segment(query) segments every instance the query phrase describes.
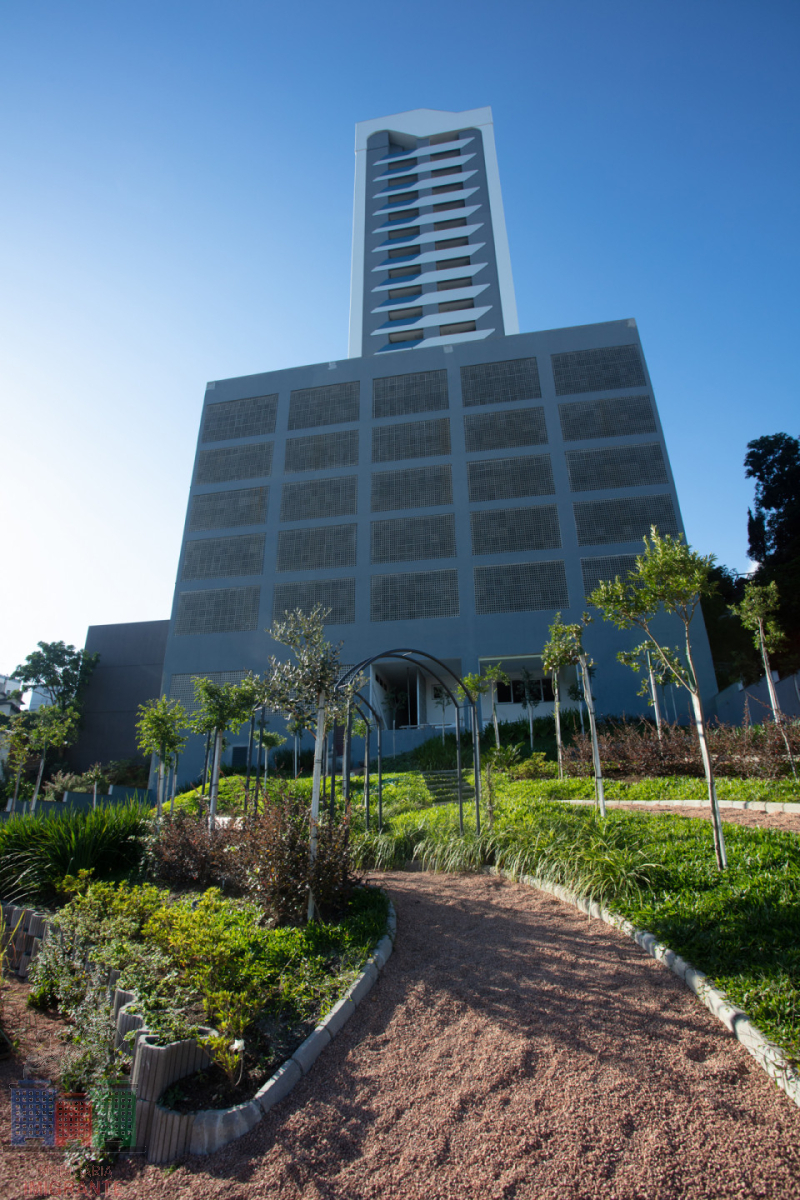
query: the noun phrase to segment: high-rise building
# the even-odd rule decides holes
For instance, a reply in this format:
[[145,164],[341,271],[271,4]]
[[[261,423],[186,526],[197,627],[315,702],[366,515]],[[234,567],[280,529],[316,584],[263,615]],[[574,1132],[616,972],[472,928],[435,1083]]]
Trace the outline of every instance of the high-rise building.
[[[490,110],[452,114],[419,109],[357,126],[350,358],[212,382],[207,385],[165,659],[163,691],[191,704],[193,675],[231,681],[262,670],[275,647],[265,630],[286,611],[321,604],[330,610],[329,637],[344,642],[344,661],[353,663],[398,646],[415,647],[445,659],[460,674],[500,661],[512,680],[499,693],[501,718],[521,717],[522,678],[534,676],[544,715],[553,699],[539,657],[556,612],[577,621],[597,580],[626,572],[651,525],[674,535],[682,531],[677,495],[635,320],[519,334]],[[369,685],[375,708],[392,696],[400,750],[454,717],[427,673],[388,658],[372,666]],[[597,665],[597,700],[602,713],[645,711],[634,676],[615,659],[632,639],[598,620],[585,639]],[[713,695],[715,683],[707,641],[700,633],[697,652],[703,691]],[[196,775],[203,761],[199,742],[182,759],[186,777]]]

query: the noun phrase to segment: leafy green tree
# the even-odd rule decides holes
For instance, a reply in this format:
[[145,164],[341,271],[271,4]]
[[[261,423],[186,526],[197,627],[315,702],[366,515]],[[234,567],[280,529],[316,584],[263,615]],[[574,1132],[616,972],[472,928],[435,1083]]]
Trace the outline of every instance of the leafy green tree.
[[93,809],[96,809],[98,786],[108,787],[108,781],[103,767],[101,763],[96,763],[91,765],[83,775],[83,781],[92,785],[93,795]]
[[6,764],[14,779],[14,789],[6,804],[6,811],[14,813],[19,794],[22,775],[33,753],[31,738],[33,719],[33,713],[21,712],[12,715],[0,730],[0,742],[7,751]]
[[[703,556],[692,550],[680,537],[662,536],[651,526],[650,537],[644,539],[644,553],[636,557],[634,570],[623,580],[619,576],[612,582],[601,582],[588,598],[590,603],[602,611],[604,618],[623,630],[638,629],[645,635],[645,640],[633,650],[619,652],[617,657],[637,671],[642,669],[648,649],[663,669],[665,677],[686,689],[690,696],[708,789],[717,865],[721,871],[728,865],[712,764],[707,740],[704,710],[699,688],[691,639],[691,624],[700,604],[701,597],[712,585],[709,578],[714,556]],[[654,622],[663,612],[678,618],[683,627],[683,647],[673,649],[666,645],[662,635],[654,630]]]
[[[279,660],[271,655],[269,682],[274,708],[286,715],[299,711],[316,714],[313,720],[315,745],[310,822],[310,860],[313,869],[318,854],[320,802],[323,750],[329,722],[333,720],[344,721],[352,698],[363,682],[361,676],[354,679],[349,687],[336,692],[336,685],[343,672],[341,661],[341,642],[335,646],[326,640],[323,624],[330,611],[317,604],[308,614],[299,609],[286,614],[283,621],[274,623],[269,631],[271,638],[291,651],[291,658]],[[313,892],[309,892],[308,921],[314,919],[315,903]]]
[[510,680],[508,675],[502,668],[498,662],[485,668],[482,675],[488,682],[488,689],[490,697],[493,724],[495,739],[495,748],[500,750],[500,739],[496,697],[498,683],[509,684]]
[[39,707],[33,715],[34,719],[30,734],[30,748],[40,754],[39,768],[29,811],[35,811],[43,777],[47,752],[51,746],[61,747],[69,744],[76,739],[79,722],[79,713],[73,708],[62,709],[56,705]]
[[[603,781],[591,680],[592,665],[582,643],[583,630],[592,618],[584,612],[582,623],[566,624],[561,621],[561,615],[557,612],[555,622],[549,627],[550,639],[543,650],[543,665],[553,673],[554,691],[558,699],[558,674],[562,668],[572,665],[579,669],[581,674],[583,696],[589,717],[594,768],[596,799],[602,817],[606,815]],[[557,738],[560,772],[563,779],[562,751],[560,728],[560,720],[557,720]]]
[[249,674],[239,683],[218,684],[205,677],[198,677],[193,680],[197,708],[189,723],[191,729],[196,733],[207,734],[209,730],[213,731],[213,742],[209,810],[209,829],[214,830],[218,803],[219,783],[224,734],[229,731],[239,730],[244,723],[249,721],[254,709],[262,705],[264,697],[264,683]]
[[744,597],[740,604],[732,607],[732,611],[738,616],[743,626],[752,633],[755,647],[760,652],[766,679],[774,721],[781,729],[793,775],[797,780],[797,773],[788,737],[785,729],[772,674],[770,654],[776,651],[785,641],[785,636],[777,622],[776,616],[780,608],[780,599],[777,584],[773,581],[765,587],[754,582],[746,583],[744,590]]
[[98,654],[88,654],[83,650],[60,641],[51,643],[39,642],[37,650],[28,655],[24,662],[15,668],[14,676],[22,685],[22,691],[28,691],[37,688],[48,695],[52,704],[63,711],[79,705],[81,694],[99,658]]
[[755,480],[754,508],[748,512],[749,556],[758,563],[754,581],[761,585],[777,582],[781,599],[780,620],[787,635],[786,647],[782,654],[786,668],[796,671],[800,657],[800,440],[785,433],[780,433],[761,437],[749,442],[744,462],[746,477]]
[[157,816],[160,821],[163,812],[164,790],[166,773],[186,745],[188,724],[186,712],[179,700],[170,700],[163,694],[159,699],[152,699],[139,707],[139,719],[136,725],[139,749],[146,755],[155,754],[158,764],[157,803]]

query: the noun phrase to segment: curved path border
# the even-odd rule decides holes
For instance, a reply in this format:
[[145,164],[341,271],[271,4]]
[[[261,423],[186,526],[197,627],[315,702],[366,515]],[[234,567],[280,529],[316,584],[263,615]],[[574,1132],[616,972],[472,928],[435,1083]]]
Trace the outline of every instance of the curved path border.
[[626,934],[651,956],[672,971],[743,1046],[759,1064],[766,1074],[800,1108],[800,1075],[786,1058],[782,1050],[767,1038],[750,1020],[746,1013],[731,1003],[725,995],[712,985],[705,974],[694,968],[673,951],[658,941],[654,934],[638,929],[626,919],[562,886],[539,877],[527,875],[513,876],[495,867],[485,867],[484,872],[543,891]]

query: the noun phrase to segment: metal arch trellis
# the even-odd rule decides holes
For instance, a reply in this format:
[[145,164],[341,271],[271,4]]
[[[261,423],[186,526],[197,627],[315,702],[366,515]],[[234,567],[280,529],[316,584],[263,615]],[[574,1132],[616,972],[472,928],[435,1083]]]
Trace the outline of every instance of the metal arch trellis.
[[[463,835],[463,806],[459,703],[451,688],[439,674],[430,666],[430,662],[435,663],[455,681],[456,687],[463,691],[470,708],[473,752],[476,834],[481,833],[480,816],[481,782],[480,775],[480,742],[476,699],[465,685],[463,681],[445,662],[426,652],[412,648],[400,647],[374,654],[351,667],[338,680],[334,690],[338,691],[347,687],[368,667],[378,660],[399,659],[421,667],[437,680],[450,698],[454,706],[456,726],[458,804],[460,831]],[[343,757],[343,771],[345,761],[349,761],[349,721],[346,733],[345,753]],[[430,660],[420,663],[419,658]]]

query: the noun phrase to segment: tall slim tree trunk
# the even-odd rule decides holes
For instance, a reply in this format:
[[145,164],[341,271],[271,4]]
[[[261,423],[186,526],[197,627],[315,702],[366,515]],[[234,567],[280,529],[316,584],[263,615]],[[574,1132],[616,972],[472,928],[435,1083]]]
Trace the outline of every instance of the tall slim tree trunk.
[[596,723],[596,717],[587,658],[583,654],[580,659],[580,664],[583,676],[583,689],[589,718],[594,765],[596,796],[602,818],[606,816],[606,811],[603,780]]
[[252,761],[252,754],[254,738],[255,718],[255,709],[251,714],[248,739],[247,760],[246,776],[244,800],[244,815],[246,816],[248,812],[249,802],[250,780]]
[[561,731],[560,714],[560,692],[558,674],[557,670],[553,672],[554,696],[554,714],[557,749],[557,754],[559,779],[563,781],[563,761]]
[[492,718],[493,722],[496,748],[500,750],[500,737],[496,706],[496,684],[492,681],[491,686]]
[[529,724],[529,731],[531,754],[533,754],[534,748],[533,716],[532,709],[529,704],[528,710]]
[[94,781],[93,786],[93,806],[92,804],[93,811],[96,810],[97,804],[97,783],[98,782]]
[[165,776],[165,748],[162,742],[160,750],[157,781],[157,820],[160,824],[163,812],[163,803]]
[[16,772],[15,785],[13,796],[7,805],[6,810],[13,814],[15,813],[21,779],[22,769],[23,769],[21,764]]
[[692,691],[690,694],[693,708],[697,733],[707,784],[712,817],[712,825],[716,858],[718,869],[724,871],[727,867],[727,856],[710,753],[708,746],[702,701],[698,693]]
[[297,779],[299,774],[298,763],[298,735],[295,731],[294,738],[294,778]]
[[[326,697],[323,690],[318,696],[317,720],[316,725],[314,761],[312,787],[312,798],[310,820],[310,864],[312,871],[316,861],[318,850],[318,832],[323,751],[326,739],[325,726]],[[314,920],[315,905],[313,893],[309,887],[309,895],[307,917],[308,921]]]
[[209,813],[209,831],[213,831],[215,827],[216,814],[218,802],[218,795],[223,733],[221,729],[216,729],[214,739],[214,751],[211,778]]
[[210,731],[207,735],[204,760],[202,784],[201,795],[205,798],[208,781],[208,769],[212,734]]
[[649,677],[649,682],[659,741],[661,744],[662,734],[661,726],[662,722],[661,713],[655,677],[653,669],[650,651],[648,650],[646,655]]
[[30,806],[30,812],[34,813],[40,790],[44,770],[47,747],[47,743],[45,743],[42,753],[34,791]]
[[170,796],[170,805],[169,814],[171,818],[174,816],[174,808],[177,791],[177,773],[179,760],[179,756],[176,755],[172,778],[172,786]]
[[785,728],[772,674],[770,662],[765,640],[763,622],[759,622],[759,635],[761,651],[767,684],[774,721],[780,728],[794,779],[797,781],[798,776],[787,733]]

